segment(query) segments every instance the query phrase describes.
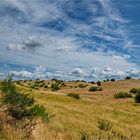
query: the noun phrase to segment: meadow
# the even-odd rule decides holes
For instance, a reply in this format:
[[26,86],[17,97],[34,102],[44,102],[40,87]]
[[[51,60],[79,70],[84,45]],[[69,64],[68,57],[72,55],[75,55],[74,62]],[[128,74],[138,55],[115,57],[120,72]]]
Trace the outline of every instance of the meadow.
[[[64,83],[59,90],[55,91],[51,90],[51,82],[56,83],[53,81],[43,81],[44,85],[42,86],[48,85],[47,89],[41,86],[36,89],[32,88],[27,85],[35,84],[36,81],[21,81],[20,84],[15,81],[18,92],[27,93],[35,97],[36,102],[44,106],[49,113],[49,114],[53,116],[47,124],[43,123],[38,123],[33,131],[33,135],[32,139],[39,140],[139,140],[140,138],[140,104],[135,102],[133,97],[131,98],[115,99],[114,95],[120,91],[127,92],[132,88],[140,88],[140,80],[129,79],[129,80],[110,81],[102,83],[101,88],[102,86],[102,91],[91,92],[89,89],[92,86],[98,86],[95,84],[87,83],[79,81],[78,82],[74,81]],[[3,134],[3,139],[7,139],[12,140],[12,139],[17,140],[21,138],[22,134],[18,135],[16,131],[12,130],[9,126],[5,126],[5,128],[1,131]],[[66,95],[69,93],[75,93],[79,95],[81,99],[76,99]],[[82,84],[83,86],[78,86]]]

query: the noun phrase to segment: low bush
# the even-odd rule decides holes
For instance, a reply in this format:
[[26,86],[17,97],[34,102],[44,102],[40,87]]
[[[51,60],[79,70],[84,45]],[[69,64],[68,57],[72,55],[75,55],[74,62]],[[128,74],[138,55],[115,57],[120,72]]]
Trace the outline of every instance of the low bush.
[[132,88],[129,92],[135,94],[140,91],[140,89],[136,88]]
[[52,83],[51,86],[52,90],[55,91],[59,90],[60,88],[58,84],[54,83]]
[[135,96],[135,101],[136,103],[140,103],[140,90],[137,90],[137,92]]
[[102,120],[102,119],[98,121],[98,128],[102,131],[110,131],[112,128],[112,124],[107,120]]
[[117,98],[115,99],[120,98],[132,98],[132,95],[130,93],[126,92],[118,92],[120,93],[116,93],[114,96],[114,98]]
[[70,93],[68,94],[67,95],[67,96],[72,97],[76,99],[80,99],[80,98],[79,94],[75,93]]
[[92,87],[94,86],[90,87],[89,91],[94,91],[92,92],[98,91],[102,91],[103,90],[102,87]]
[[140,93],[137,93],[135,97],[135,101],[136,103],[140,103]]
[[44,88],[48,88],[48,85],[45,85]]
[[80,88],[84,88],[88,85],[79,84],[78,87]]

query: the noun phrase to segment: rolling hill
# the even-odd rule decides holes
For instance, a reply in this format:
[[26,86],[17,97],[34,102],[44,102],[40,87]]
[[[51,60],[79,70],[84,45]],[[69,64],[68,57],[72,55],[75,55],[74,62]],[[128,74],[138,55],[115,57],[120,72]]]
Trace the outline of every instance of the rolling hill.
[[[56,91],[52,91],[51,86],[52,83],[56,83],[56,81],[42,81],[38,80],[38,82],[31,80],[16,82],[15,81],[18,91],[22,92],[27,93],[34,96],[37,103],[44,105],[49,114],[54,115],[48,124],[41,123],[37,124],[33,132],[33,139],[48,140],[95,140],[99,139],[108,140],[108,139],[115,140],[136,140],[140,139],[140,114],[139,116],[140,110],[140,104],[136,103],[133,98],[115,99],[113,95],[121,91],[128,92],[132,88],[140,88],[140,80],[129,79],[131,80],[110,81],[102,83],[101,88],[102,86],[103,90],[94,92],[89,91],[90,86],[98,86],[95,84],[87,83],[78,81],[64,82],[60,81],[60,89]],[[2,132],[4,136],[8,139],[13,139],[18,140],[19,136],[7,126]],[[76,93],[80,95],[80,99],[78,100],[74,98],[67,96],[68,93]],[[42,85],[40,84],[45,83]]]

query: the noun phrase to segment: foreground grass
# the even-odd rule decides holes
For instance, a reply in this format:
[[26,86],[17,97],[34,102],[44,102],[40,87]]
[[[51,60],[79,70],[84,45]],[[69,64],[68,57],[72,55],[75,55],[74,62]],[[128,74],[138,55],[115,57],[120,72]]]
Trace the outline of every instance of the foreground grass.
[[[35,129],[33,133],[36,140],[40,139],[41,140],[58,140],[56,139],[65,140],[81,140],[84,136],[88,136],[88,139],[94,140],[95,138],[99,138],[102,134],[102,140],[106,140],[108,133],[101,131],[98,127],[98,120],[108,120],[112,125],[112,131],[117,134],[111,139],[118,140],[126,138],[133,140],[138,140],[140,137],[140,117],[139,113],[140,109],[140,104],[135,104],[133,99],[114,99],[114,94],[110,94],[100,92],[99,94],[81,94],[81,99],[79,100],[66,96],[60,95],[56,95],[49,92],[50,91],[46,92],[34,90],[30,91],[30,89],[23,87],[19,86],[18,89],[20,91],[32,94],[35,96],[37,102],[45,106],[49,113],[56,116],[53,117],[48,125],[42,124],[38,124]],[[120,86],[122,87],[123,91],[128,91],[129,89],[128,81],[124,82],[124,88],[123,87],[123,82],[121,81],[115,83],[118,85],[114,85],[115,82],[110,83],[105,83],[104,87],[106,92],[110,88],[112,91],[116,89],[117,91],[117,87]],[[135,88],[133,81],[130,81],[130,84]]]

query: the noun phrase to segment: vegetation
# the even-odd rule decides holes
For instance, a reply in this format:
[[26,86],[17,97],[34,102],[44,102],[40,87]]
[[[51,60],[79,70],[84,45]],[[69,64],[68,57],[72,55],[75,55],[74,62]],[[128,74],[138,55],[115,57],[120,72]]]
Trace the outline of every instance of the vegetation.
[[111,81],[115,81],[115,79],[111,79]]
[[135,97],[135,101],[136,103],[140,103],[140,93],[137,93]]
[[97,81],[97,85],[100,86],[101,86],[101,82],[99,81]]
[[136,103],[140,103],[140,89],[135,90],[137,91],[135,94],[135,101]]
[[94,91],[92,92],[98,91],[102,91],[102,87],[97,87],[91,86],[93,87],[90,87],[89,91]]
[[79,84],[78,87],[80,88],[84,88],[88,85]]
[[[6,120],[7,123],[7,121],[11,123],[12,122],[14,122],[19,125],[16,125],[17,128],[20,127],[22,121],[22,124],[24,128],[26,131],[26,137],[30,137],[32,133],[32,131],[31,131],[33,127],[36,123],[35,123],[34,119],[38,117],[42,119],[42,121],[48,122],[49,120],[49,116],[44,107],[44,106],[37,104],[35,104],[35,99],[27,94],[24,94],[17,92],[16,88],[12,81],[12,77],[11,79],[10,75],[7,79],[2,82],[1,87],[1,109],[4,108],[4,113],[11,117],[11,119],[10,120]],[[4,121],[3,124],[5,123]]]
[[129,76],[128,76],[124,79],[126,80],[133,79]]
[[79,94],[75,93],[68,93],[67,96],[77,99],[81,99],[80,98]]
[[51,85],[52,91],[56,91],[60,89],[59,85],[55,83],[52,83]]
[[44,88],[48,88],[48,85],[45,85]]
[[137,94],[135,93],[140,92],[140,89],[136,88],[132,88],[130,91],[130,93]]
[[130,93],[126,92],[118,92],[120,93],[116,93],[114,96],[114,98],[132,98],[132,95]]
[[95,83],[96,82],[92,81],[88,83],[95,84]]
[[102,120],[102,119],[98,121],[98,127],[100,130],[109,131],[112,129],[112,125],[109,121],[105,120]]

